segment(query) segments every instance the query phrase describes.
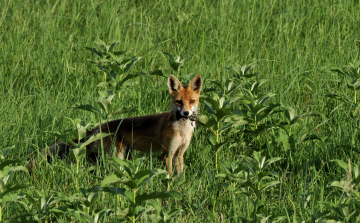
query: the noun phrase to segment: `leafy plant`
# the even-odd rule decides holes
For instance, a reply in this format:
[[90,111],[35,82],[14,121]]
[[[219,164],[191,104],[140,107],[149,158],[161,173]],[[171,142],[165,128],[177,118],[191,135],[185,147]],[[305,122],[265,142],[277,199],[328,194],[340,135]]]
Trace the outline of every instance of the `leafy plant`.
[[[139,190],[152,178],[155,176],[163,174],[168,174],[166,170],[159,169],[147,170],[141,170],[141,166],[145,158],[139,158],[133,161],[122,160],[116,157],[112,157],[112,163],[115,169],[115,173],[104,178],[101,183],[101,188],[98,189],[105,192],[123,197],[131,203],[130,207],[125,209],[118,209],[115,214],[125,216],[134,223],[143,213],[153,210],[140,205],[142,205],[144,201],[156,199],[172,198],[179,201],[182,197],[180,194],[174,191],[162,191],[164,192],[154,191],[154,192],[138,194]],[[127,187],[121,187],[117,186],[113,187],[105,187],[110,184],[112,185],[117,184],[117,185],[121,184]]]
[[246,156],[242,155],[241,157],[245,162],[239,161],[241,162],[232,163],[223,161],[220,163],[223,167],[224,172],[216,175],[216,177],[225,179],[228,183],[226,188],[232,193],[233,200],[234,216],[236,212],[235,206],[236,194],[241,194],[246,195],[249,200],[250,200],[254,207],[253,212],[248,216],[240,216],[241,219],[246,222],[258,222],[258,218],[267,219],[261,214],[261,209],[264,205],[259,205],[259,201],[262,193],[266,191],[269,188],[281,183],[280,181],[274,179],[274,177],[278,177],[280,175],[276,172],[266,170],[271,164],[278,161],[282,159],[281,157],[276,157],[266,160],[266,157],[262,157],[259,152],[253,151],[253,158]]
[[232,73],[236,81],[243,85],[249,84],[252,77],[258,76],[260,73],[257,72],[251,73],[252,69],[256,66],[256,62],[255,62],[248,64],[244,65],[240,66],[242,65],[229,66],[225,67],[227,69]]
[[[350,64],[349,66],[345,66],[341,67],[331,68],[331,71],[335,72],[343,76],[346,80],[346,84],[348,88],[354,91],[354,104],[358,103],[357,102],[357,90],[360,89],[360,61],[355,64]],[[328,95],[326,96],[334,97],[334,95]]]
[[184,62],[186,58],[182,58],[179,56],[175,58],[174,56],[169,53],[164,52],[162,53],[168,56],[168,60],[171,68],[175,71],[177,72],[181,70],[180,69],[184,64]]
[[22,189],[29,188],[30,188],[30,185],[26,184],[14,183],[9,183],[10,178],[16,170],[17,171],[21,171],[28,172],[27,168],[18,164],[23,164],[24,161],[20,159],[8,159],[6,158],[9,153],[15,146],[12,146],[1,151],[0,158],[0,221],[4,220],[2,217],[2,211],[7,203],[8,202],[14,201],[24,197],[13,193],[14,192]]
[[266,79],[255,80],[252,78],[259,76],[260,74],[256,72],[252,72],[252,69],[256,66],[256,62],[250,64],[241,66],[230,66],[226,67],[233,75],[235,84],[240,90],[238,95],[240,108],[232,112],[237,115],[235,116],[229,117],[228,121],[232,120],[233,121],[246,119],[245,128],[244,133],[249,133],[256,136],[256,139],[259,139],[260,134],[264,131],[273,128],[277,128],[277,121],[269,119],[271,116],[283,111],[277,108],[282,104],[278,103],[273,103],[269,100],[277,94],[270,93],[264,93],[260,89],[260,87],[266,84],[270,80]]
[[180,209],[174,208],[173,210],[170,206],[166,209],[164,208],[159,204],[155,202],[149,201],[147,201],[147,204],[149,204],[154,207],[157,213],[158,214],[153,214],[149,215],[149,218],[157,222],[164,223],[171,222],[171,220],[175,218],[178,214],[182,212],[182,210]]
[[137,58],[133,56],[129,57],[125,57],[126,53],[125,51],[114,51],[115,47],[119,42],[119,40],[111,44],[107,44],[100,40],[94,43],[96,44],[97,48],[84,47],[89,50],[98,56],[99,60],[87,60],[96,65],[99,69],[105,73],[104,81],[98,84],[99,87],[112,87],[114,91],[119,90],[122,85],[123,85],[125,81],[143,74],[142,73],[136,74],[129,74],[123,78],[123,76],[135,63],[142,59],[141,56]]
[[[218,152],[226,143],[230,142],[230,140],[225,140],[220,143],[220,135],[227,130],[233,127],[246,124],[250,121],[245,117],[235,117],[238,119],[234,121],[234,120],[230,119],[226,119],[226,117],[235,115],[225,106],[231,103],[239,99],[240,98],[234,98],[226,100],[225,96],[220,98],[216,93],[212,92],[210,97],[206,96],[201,96],[200,98],[205,101],[205,107],[208,112],[212,116],[200,115],[198,119],[198,123],[208,129],[213,133],[213,136],[209,137],[209,141],[214,148],[215,152],[215,168],[218,172],[218,166],[217,162]],[[234,128],[232,131],[236,131]]]
[[342,189],[341,201],[336,202],[324,201],[320,203],[324,204],[331,210],[326,210],[321,213],[317,218],[323,218],[329,221],[348,222],[358,222],[360,213],[360,177],[359,172],[360,162],[356,164],[351,164],[351,160],[349,158],[347,163],[341,160],[336,159],[332,160],[347,173],[345,180],[339,181],[334,181],[329,184],[329,186],[336,187]]
[[100,109],[98,109],[94,107],[89,104],[83,105],[73,106],[73,108],[89,111],[95,114],[100,116],[103,120],[103,121],[107,121],[112,118],[116,115],[129,113],[133,111],[135,109],[131,108],[122,107],[117,110],[113,112],[111,112],[112,108],[112,104],[111,102],[113,99],[115,95],[111,90],[106,90],[108,91],[98,91],[99,95],[100,95],[98,100],[97,103],[99,105]]
[[84,222],[95,223],[99,222],[105,215],[109,215],[112,213],[112,209],[104,208],[97,209],[95,204],[99,199],[99,192],[93,189],[88,189],[80,188],[80,194],[75,194],[67,198],[64,206],[63,204],[60,211],[59,209],[59,213],[63,213],[63,214],[69,221],[73,219],[70,218],[74,218],[78,221]]
[[[76,172],[79,173],[79,165],[81,160],[85,157],[86,153],[86,146],[92,143],[93,142],[103,138],[112,134],[108,133],[99,133],[88,138],[86,138],[87,136],[87,128],[89,128],[91,124],[92,123],[89,123],[84,126],[84,122],[79,119],[74,120],[70,118],[68,118],[76,127],[76,129],[71,131],[69,135],[65,133],[55,132],[46,132],[53,135],[65,142],[71,144],[73,148],[71,149],[70,150],[70,154],[73,159],[75,159],[77,166]],[[72,140],[75,139],[74,141]]]
[[[292,107],[288,107],[283,109],[286,118],[286,122],[284,122],[280,123],[279,127],[285,131],[280,131],[280,140],[282,141],[285,151],[292,151],[295,147],[295,141],[294,136],[292,133],[292,126],[302,118],[304,118],[312,116],[320,116],[320,114],[315,113],[311,112],[307,113],[304,113],[295,117],[295,111]],[[314,134],[310,135],[306,133],[300,138],[300,142],[302,142],[310,140],[323,140]]]

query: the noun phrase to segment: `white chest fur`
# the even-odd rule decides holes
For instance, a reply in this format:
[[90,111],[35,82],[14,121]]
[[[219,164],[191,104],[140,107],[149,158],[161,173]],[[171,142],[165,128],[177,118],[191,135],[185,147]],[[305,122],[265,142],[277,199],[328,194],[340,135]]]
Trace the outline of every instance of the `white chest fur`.
[[173,126],[173,127],[180,136],[185,142],[190,140],[195,127],[195,122],[188,119],[180,119],[180,120],[174,123]]

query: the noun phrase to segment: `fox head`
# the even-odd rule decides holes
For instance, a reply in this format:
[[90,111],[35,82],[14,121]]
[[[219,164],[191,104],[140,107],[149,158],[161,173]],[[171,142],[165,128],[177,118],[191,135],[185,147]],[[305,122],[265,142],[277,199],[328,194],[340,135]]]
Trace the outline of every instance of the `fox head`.
[[168,79],[168,88],[171,96],[172,102],[172,111],[179,112],[182,118],[187,118],[191,116],[196,115],[198,110],[200,93],[202,89],[202,80],[201,75],[197,75],[190,81],[189,85],[182,85],[180,81],[174,76],[170,75]]

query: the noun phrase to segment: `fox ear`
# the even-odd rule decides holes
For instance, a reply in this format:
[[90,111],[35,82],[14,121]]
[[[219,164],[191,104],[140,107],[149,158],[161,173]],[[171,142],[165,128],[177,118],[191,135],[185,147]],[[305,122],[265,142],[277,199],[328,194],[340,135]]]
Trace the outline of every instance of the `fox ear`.
[[200,93],[202,89],[202,79],[201,75],[197,75],[190,81],[189,85],[192,90],[197,92]]
[[174,76],[172,75],[170,75],[168,79],[168,88],[170,93],[177,92],[182,88],[181,82]]

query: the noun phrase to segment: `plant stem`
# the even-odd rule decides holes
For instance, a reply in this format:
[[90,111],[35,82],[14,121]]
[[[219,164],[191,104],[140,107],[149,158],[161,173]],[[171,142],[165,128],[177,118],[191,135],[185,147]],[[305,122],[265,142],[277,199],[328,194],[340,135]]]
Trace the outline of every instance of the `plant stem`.
[[[136,190],[133,190],[133,201],[135,205]],[[135,216],[136,215],[132,216],[132,222],[135,223],[136,219],[135,220]]]
[[[220,122],[217,123],[216,139],[216,144],[218,144],[219,140],[219,130]],[[218,170],[217,157],[217,153],[216,151],[215,158],[215,168],[218,175]]]
[[233,196],[233,215],[235,222],[237,222],[237,218],[235,218],[236,212],[236,206],[235,191],[235,183],[232,184],[233,188],[232,194]]
[[356,91],[357,90],[354,90],[354,101],[356,105],[357,96]]

